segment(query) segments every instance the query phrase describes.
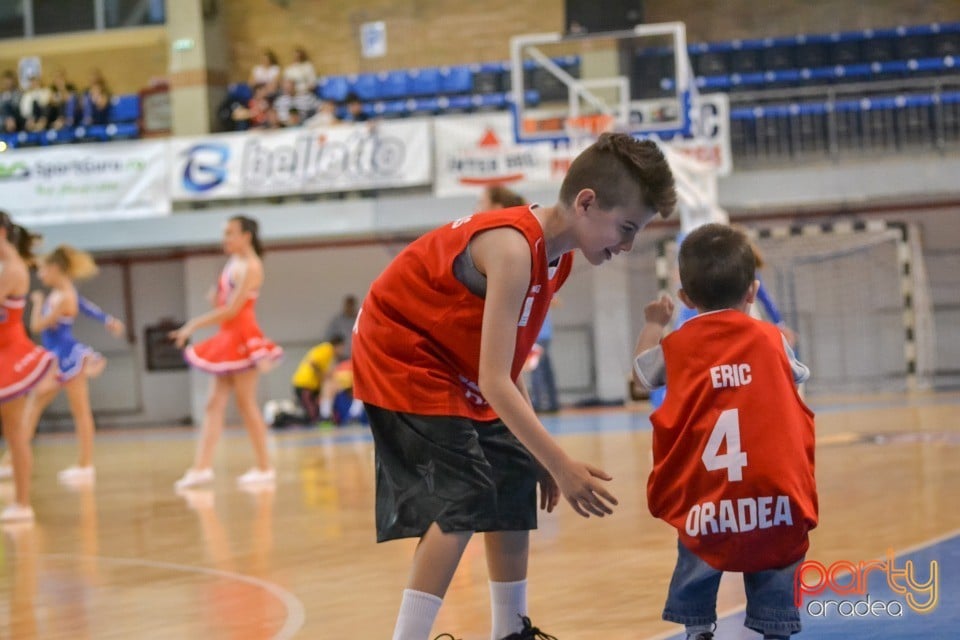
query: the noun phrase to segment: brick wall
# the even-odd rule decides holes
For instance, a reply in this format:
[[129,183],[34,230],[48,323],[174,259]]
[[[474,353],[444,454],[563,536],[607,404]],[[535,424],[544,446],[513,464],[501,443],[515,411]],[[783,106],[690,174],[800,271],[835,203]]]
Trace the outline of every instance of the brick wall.
[[[306,48],[320,75],[507,59],[509,38],[514,34],[557,31],[563,28],[563,0],[348,0],[290,0],[283,6],[272,0],[232,0],[221,4],[232,49],[232,79],[245,79],[263,47],[273,48],[283,66],[293,60],[293,46],[301,45]],[[388,49],[385,58],[361,59],[358,38],[360,24],[379,20],[386,22]]]
[[97,68],[101,70],[110,88],[115,94],[134,93],[146,86],[150,78],[166,76],[168,66],[166,37],[164,27],[151,27],[142,29],[118,30],[100,34],[92,32],[46,37],[29,40],[0,40],[0,70],[16,70],[20,57],[32,55],[41,57],[44,79],[49,81],[57,69],[63,68],[69,80],[80,89],[87,87],[92,69]]

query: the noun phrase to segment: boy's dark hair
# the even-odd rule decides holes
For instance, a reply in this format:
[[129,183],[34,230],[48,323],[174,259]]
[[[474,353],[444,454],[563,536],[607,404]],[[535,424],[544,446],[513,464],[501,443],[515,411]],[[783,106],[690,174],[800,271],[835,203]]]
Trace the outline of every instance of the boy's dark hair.
[[571,205],[581,189],[592,189],[596,193],[598,205],[603,209],[632,205],[639,196],[645,205],[654,209],[664,218],[669,217],[677,206],[677,197],[672,172],[666,159],[656,144],[649,140],[639,140],[626,133],[604,133],[589,147],[574,159],[561,186],[559,198],[563,204]]
[[688,297],[700,310],[711,311],[735,307],[741,302],[755,279],[756,261],[752,246],[745,234],[727,225],[707,224],[691,232],[682,243],[679,254],[679,267],[681,286]]
[[327,340],[332,346],[336,347],[341,345],[345,343],[345,339],[342,335],[338,333],[339,334],[334,334]]

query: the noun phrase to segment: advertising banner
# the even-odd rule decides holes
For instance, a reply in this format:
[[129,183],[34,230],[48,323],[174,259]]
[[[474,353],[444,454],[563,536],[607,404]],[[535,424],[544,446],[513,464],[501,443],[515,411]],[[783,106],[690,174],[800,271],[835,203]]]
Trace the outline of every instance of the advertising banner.
[[[546,142],[519,144],[515,142],[512,116],[506,113],[436,117],[435,122],[435,138],[436,168],[435,191],[437,196],[472,195],[485,185],[502,184],[520,189],[532,185],[555,184],[559,186],[570,162],[580,149]],[[700,97],[699,135],[694,138],[667,142],[675,149],[715,166],[719,175],[728,175],[732,168],[729,134],[729,110],[726,95],[710,95]]]
[[0,206],[9,211],[18,222],[24,225],[164,215],[170,212],[171,204],[167,189],[167,143],[163,141],[134,141],[47,147],[40,149],[11,150],[0,155]]
[[170,189],[173,200],[184,201],[316,193],[428,185],[432,179],[431,126],[424,119],[343,125],[320,129],[305,128],[275,131],[257,131],[172,140],[170,146]]

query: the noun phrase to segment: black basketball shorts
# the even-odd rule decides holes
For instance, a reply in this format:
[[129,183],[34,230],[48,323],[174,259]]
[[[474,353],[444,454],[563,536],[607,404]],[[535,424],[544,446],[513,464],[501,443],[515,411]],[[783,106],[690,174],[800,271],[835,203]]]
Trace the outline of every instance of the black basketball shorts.
[[530,454],[501,421],[483,422],[455,416],[427,416],[392,411],[366,404],[375,444],[376,460],[376,521],[378,542],[401,538],[422,536],[435,521],[444,532],[468,531],[472,532],[530,530],[537,527],[537,493],[538,466]]

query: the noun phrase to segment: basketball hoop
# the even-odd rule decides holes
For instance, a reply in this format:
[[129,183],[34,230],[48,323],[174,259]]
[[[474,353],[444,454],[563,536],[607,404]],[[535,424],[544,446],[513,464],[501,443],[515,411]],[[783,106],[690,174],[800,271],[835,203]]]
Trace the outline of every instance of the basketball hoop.
[[612,114],[597,114],[581,115],[574,117],[568,117],[565,121],[565,129],[571,138],[584,137],[598,137],[600,134],[614,130],[616,121]]

